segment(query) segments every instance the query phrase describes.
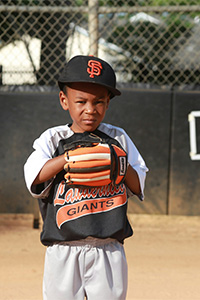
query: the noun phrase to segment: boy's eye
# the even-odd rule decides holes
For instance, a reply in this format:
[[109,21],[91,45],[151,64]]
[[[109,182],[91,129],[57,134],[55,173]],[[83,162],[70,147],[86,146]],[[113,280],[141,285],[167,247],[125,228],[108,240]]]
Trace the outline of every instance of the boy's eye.
[[103,99],[100,99],[96,101],[97,105],[99,102],[100,104],[105,102],[104,101]]
[[78,100],[75,102],[82,104],[83,104],[87,101],[82,100]]

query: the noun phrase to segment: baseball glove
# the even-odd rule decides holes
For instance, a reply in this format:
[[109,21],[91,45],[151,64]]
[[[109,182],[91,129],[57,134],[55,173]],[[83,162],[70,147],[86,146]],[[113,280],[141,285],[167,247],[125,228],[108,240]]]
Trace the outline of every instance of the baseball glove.
[[66,163],[64,167],[66,172],[65,177],[67,184],[82,186],[92,187],[96,187],[106,185],[113,183],[113,184],[118,185],[122,183],[125,177],[127,169],[127,155],[125,151],[121,148],[113,144],[110,145],[104,142],[98,142],[93,143],[87,142],[86,144],[82,141],[77,145],[76,141],[74,148],[71,144],[69,148],[65,153],[65,157]]

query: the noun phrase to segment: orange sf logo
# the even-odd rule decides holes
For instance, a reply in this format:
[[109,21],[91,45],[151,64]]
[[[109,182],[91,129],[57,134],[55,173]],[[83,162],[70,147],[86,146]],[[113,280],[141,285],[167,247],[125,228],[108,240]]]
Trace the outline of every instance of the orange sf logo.
[[94,74],[96,76],[99,76],[101,73],[102,66],[100,62],[99,61],[91,60],[89,61],[88,62],[88,66],[87,71],[90,75],[91,78],[94,78]]

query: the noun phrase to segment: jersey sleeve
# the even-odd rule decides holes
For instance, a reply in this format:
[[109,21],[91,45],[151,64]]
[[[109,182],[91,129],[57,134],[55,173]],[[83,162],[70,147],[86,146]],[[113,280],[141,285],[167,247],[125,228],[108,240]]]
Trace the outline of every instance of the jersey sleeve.
[[44,184],[33,186],[33,183],[42,168],[46,163],[46,162],[52,158],[52,150],[50,134],[47,130],[39,138],[34,141],[33,146],[34,150],[27,160],[24,166],[24,171],[25,181],[28,189],[32,196],[36,198],[45,198],[48,196],[51,185],[53,181],[53,178],[47,182],[44,183]]
[[[128,154],[128,163],[134,168],[137,173],[139,178],[141,191],[141,195],[137,195],[142,201],[144,198],[144,189],[145,185],[146,173],[148,172],[148,168],[147,168],[145,163],[144,160],[140,154],[138,150],[132,141],[126,133],[124,133],[126,138],[126,142],[124,146],[125,149]],[[132,196],[133,194],[129,189],[128,192],[129,196]]]

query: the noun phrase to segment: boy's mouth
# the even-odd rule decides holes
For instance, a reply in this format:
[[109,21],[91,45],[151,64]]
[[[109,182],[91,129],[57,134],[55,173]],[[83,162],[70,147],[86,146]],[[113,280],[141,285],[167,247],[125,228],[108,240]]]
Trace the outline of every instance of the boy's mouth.
[[85,122],[83,123],[92,124],[97,120],[93,119],[84,119],[83,121]]

